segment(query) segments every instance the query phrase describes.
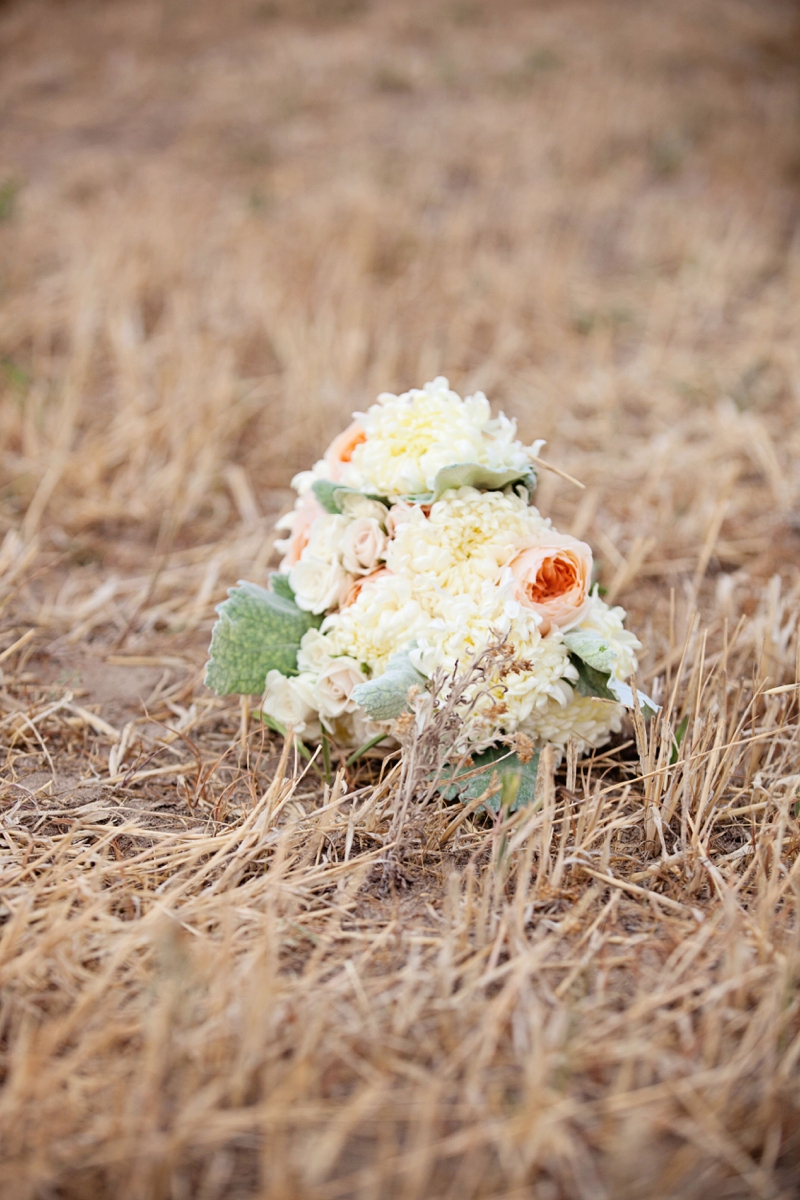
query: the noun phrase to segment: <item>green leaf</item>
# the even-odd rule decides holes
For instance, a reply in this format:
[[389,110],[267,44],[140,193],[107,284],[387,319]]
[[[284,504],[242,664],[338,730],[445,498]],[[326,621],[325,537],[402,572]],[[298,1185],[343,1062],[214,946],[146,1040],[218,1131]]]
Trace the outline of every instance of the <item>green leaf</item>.
[[[613,701],[631,710],[635,707],[632,690],[628,684],[621,681],[609,672],[595,669],[572,652],[569,658],[578,672],[578,681],[572,685],[578,694]],[[658,710],[658,705],[642,691],[637,690],[638,702],[643,714],[647,718],[654,716]]]
[[[281,736],[286,738],[288,734],[287,728],[282,724],[270,716],[259,710],[255,710],[252,714],[253,717]],[[305,760],[310,762],[312,755],[308,748],[296,735],[294,741],[295,748]]]
[[424,685],[426,681],[425,677],[411,665],[408,650],[393,655],[388,662],[386,671],[376,679],[357,685],[353,690],[352,697],[358,705],[364,709],[371,720],[380,721],[394,719],[408,709],[408,692],[410,687]]
[[[527,764],[522,764],[517,754],[509,752],[508,747],[501,746],[492,748],[479,755],[473,756],[473,766],[462,768],[453,779],[452,771],[439,785],[439,789],[446,799],[459,799],[465,803],[478,798],[491,786],[494,776],[501,785],[501,790],[485,802],[486,807],[497,813],[503,800],[513,796],[509,808],[510,813],[530,803],[534,800],[539,758],[538,750]],[[507,776],[515,777],[519,780],[514,797],[510,778],[506,783]]]
[[375,747],[385,740],[389,736],[388,732],[384,731],[374,736],[350,755],[345,762],[345,768],[352,765],[371,749]]
[[571,654],[575,655],[586,664],[597,671],[607,673],[612,671],[617,656],[609,641],[596,631],[588,629],[576,629],[563,634],[563,640]]
[[678,762],[680,747],[688,729],[689,717],[687,713],[679,724],[675,732],[673,740],[673,748],[670,759],[670,765],[674,765]]
[[596,697],[617,702],[617,698],[610,686],[610,672],[598,670],[585,662],[576,654],[572,653],[570,659],[578,674],[578,681],[572,685],[580,696]]
[[[621,681],[612,673],[617,654],[607,640],[595,631],[576,629],[564,634],[564,641],[570,653],[570,660],[578,672],[578,681],[573,686],[579,695],[611,700],[632,710],[635,706],[634,694],[629,685]],[[638,703],[645,717],[652,717],[658,710],[658,706],[644,693],[637,690]]]
[[269,582],[270,590],[276,595],[281,597],[291,602],[294,602],[295,593],[291,587],[288,576],[274,572],[270,575]]
[[301,611],[293,602],[282,595],[248,582],[240,581],[237,587],[229,589],[229,599],[216,607],[220,617],[213,628],[205,679],[206,685],[220,694],[259,694],[263,692],[268,671],[275,668],[285,675],[297,674],[297,653],[303,634],[316,623],[312,615]]
[[434,480],[433,502],[438,501],[445,491],[466,486],[486,490],[501,490],[510,484],[522,483],[532,497],[536,484],[536,475],[532,468],[521,470],[515,468],[501,469],[494,469],[484,465],[473,464],[456,464],[440,469]]

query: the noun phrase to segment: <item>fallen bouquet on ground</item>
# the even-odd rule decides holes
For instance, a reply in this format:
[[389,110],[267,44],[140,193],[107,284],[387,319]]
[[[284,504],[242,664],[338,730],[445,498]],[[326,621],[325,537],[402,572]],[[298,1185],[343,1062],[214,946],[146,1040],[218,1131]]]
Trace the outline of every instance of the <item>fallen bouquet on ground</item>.
[[421,697],[433,689],[444,705],[461,669],[480,660],[482,667],[459,693],[458,736],[452,740],[451,760],[468,761],[473,795],[478,768],[498,761],[534,778],[538,751],[548,743],[562,752],[573,741],[579,754],[601,746],[620,728],[624,709],[638,704],[647,715],[653,703],[631,688],[640,641],[624,627],[624,610],[606,605],[592,582],[592,551],[586,543],[561,533],[532,505],[540,442],[526,448],[516,437],[516,424],[502,415],[493,418],[483,393],[461,399],[442,377],[400,396],[385,394],[333,441],[321,461],[292,480],[299,497],[292,512],[280,521],[282,562],[266,588],[244,581],[230,591],[213,632],[205,683],[219,693],[260,694],[262,718],[274,728],[313,742],[327,737],[340,747],[414,738]]

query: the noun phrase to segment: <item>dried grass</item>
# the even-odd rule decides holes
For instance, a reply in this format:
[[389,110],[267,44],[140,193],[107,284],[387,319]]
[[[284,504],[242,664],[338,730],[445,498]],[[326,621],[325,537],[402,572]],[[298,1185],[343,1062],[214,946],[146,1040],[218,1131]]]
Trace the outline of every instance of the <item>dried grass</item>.
[[[15,1200],[411,1197],[617,1198],[794,1196],[800,1164],[798,873],[798,450],[797,30],[791,5],[703,0],[666,6],[376,3],[26,3],[0,11],[0,473],[0,731],[5,757],[0,794],[0,1196]],[[608,594],[624,603],[647,645],[641,679],[665,707],[591,761],[544,768],[535,806],[507,819],[457,814],[438,798],[416,806],[397,759],[338,770],[332,784],[201,686],[212,608],[236,577],[264,578],[289,477],[376,390],[413,385],[441,370],[518,415],[525,437],[548,436],[547,457],[589,485],[584,494],[546,475],[540,504],[596,546]]]

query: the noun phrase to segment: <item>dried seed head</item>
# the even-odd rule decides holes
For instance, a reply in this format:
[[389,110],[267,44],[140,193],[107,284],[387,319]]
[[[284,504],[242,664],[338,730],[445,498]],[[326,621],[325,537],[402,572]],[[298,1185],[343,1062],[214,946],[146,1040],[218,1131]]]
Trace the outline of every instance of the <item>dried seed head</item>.
[[408,711],[404,711],[396,720],[395,725],[395,735],[402,741],[410,731],[414,723],[414,714]]
[[530,762],[533,757],[534,751],[534,742],[529,736],[523,733],[517,733],[515,740],[515,750],[520,762],[524,765]]

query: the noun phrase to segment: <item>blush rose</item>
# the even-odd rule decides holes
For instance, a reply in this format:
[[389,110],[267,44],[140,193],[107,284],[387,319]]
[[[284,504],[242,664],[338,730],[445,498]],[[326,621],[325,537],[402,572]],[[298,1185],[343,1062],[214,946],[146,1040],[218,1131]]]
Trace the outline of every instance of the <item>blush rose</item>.
[[379,560],[383,557],[387,541],[387,537],[377,520],[372,517],[359,517],[349,523],[344,532],[341,544],[342,563],[346,570],[352,574],[369,574],[375,570]]

